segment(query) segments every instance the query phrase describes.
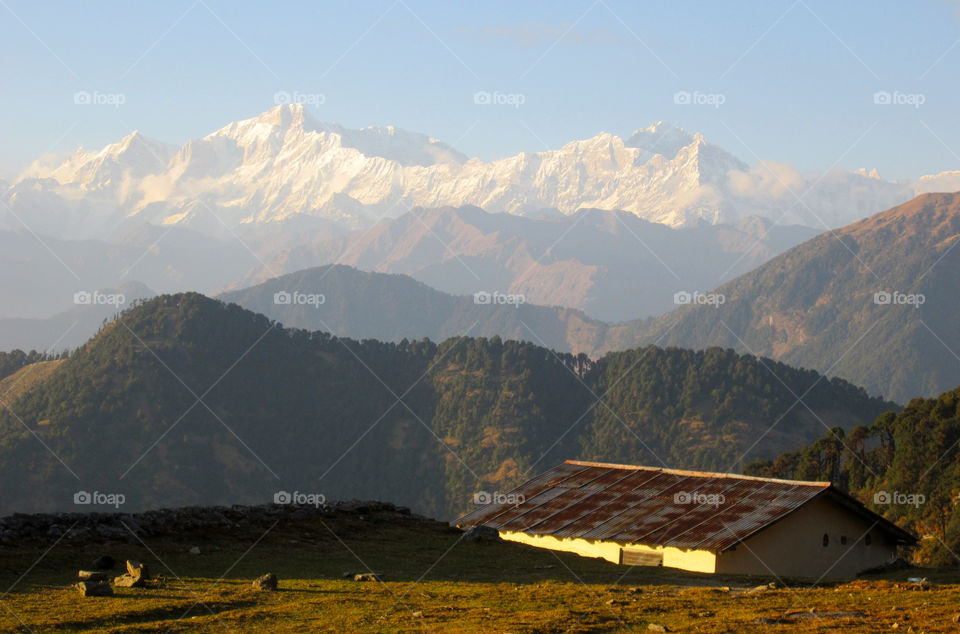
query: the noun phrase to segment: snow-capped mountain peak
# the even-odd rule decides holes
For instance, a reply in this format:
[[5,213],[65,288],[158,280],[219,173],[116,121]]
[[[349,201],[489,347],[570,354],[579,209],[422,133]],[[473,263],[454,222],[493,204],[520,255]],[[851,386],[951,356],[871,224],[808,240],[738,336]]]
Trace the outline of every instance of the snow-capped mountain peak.
[[35,178],[50,178],[61,184],[77,184],[89,188],[102,188],[118,177],[141,177],[161,171],[165,168],[176,148],[172,146],[144,136],[138,131],[134,131],[119,141],[108,145],[98,151],[86,151],[82,146],[63,161],[58,163],[50,157],[42,157],[36,161],[21,175],[20,180]]
[[627,140],[625,145],[643,150],[641,156],[647,160],[658,153],[668,159],[672,159],[680,149],[691,144],[698,135],[692,135],[682,129],[664,121],[659,121],[644,129],[637,129]]
[[275,107],[254,118],[234,122],[207,136],[203,140],[212,141],[218,138],[228,139],[239,147],[252,149],[261,147],[265,143],[275,148],[287,143],[294,143],[305,140],[323,151],[329,151],[335,148],[350,148],[369,158],[381,157],[404,165],[432,165],[438,163],[466,163],[467,157],[439,141],[420,133],[410,132],[391,126],[372,126],[360,129],[350,129],[335,123],[328,123],[318,120],[301,104],[283,104]]
[[555,210],[569,215],[582,208],[625,210],[650,221],[677,226],[736,221],[751,214],[780,219],[783,208],[813,209],[815,214],[795,214],[785,221],[821,227],[821,220],[836,227],[912,198],[910,187],[854,174],[830,175],[798,207],[790,193],[815,180],[779,163],[751,167],[699,135],[662,121],[635,131],[627,140],[608,132],[567,143],[558,149],[520,154],[489,162],[469,158],[433,137],[388,125],[353,129],[319,120],[302,104],[283,104],[253,117],[229,124],[178,149],[134,133],[93,153],[82,149],[63,160],[40,159],[5,193],[6,200],[38,219],[57,209],[56,220],[43,225],[84,235],[85,227],[102,228],[115,221],[183,225],[202,231],[223,233],[224,226],[310,218],[348,228],[365,227],[385,216],[398,216],[414,206],[430,207],[475,205],[488,211],[522,214]]

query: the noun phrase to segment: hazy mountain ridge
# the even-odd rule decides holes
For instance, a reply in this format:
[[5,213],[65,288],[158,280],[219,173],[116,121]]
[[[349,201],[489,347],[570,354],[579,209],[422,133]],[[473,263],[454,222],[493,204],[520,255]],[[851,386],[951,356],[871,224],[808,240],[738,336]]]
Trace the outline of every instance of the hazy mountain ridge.
[[686,307],[629,328],[642,336],[630,339],[636,342],[662,339],[665,344],[696,348],[720,345],[778,359],[794,366],[815,368],[860,384],[872,392],[897,400],[936,395],[960,383],[960,371],[953,350],[960,350],[960,338],[955,325],[956,299],[960,294],[960,251],[953,248],[960,239],[960,194],[924,194],[909,202],[794,247],[747,274],[716,289],[727,298],[722,307]]
[[148,287],[137,282],[128,282],[115,288],[101,288],[85,291],[90,297],[123,299],[120,303],[97,303],[93,301],[83,304],[76,304],[71,308],[46,318],[0,318],[0,350],[31,350],[55,352],[72,350],[86,342],[105,322],[112,321],[118,313],[136,301],[152,297],[156,294]]
[[[209,294],[253,284],[290,272],[336,261],[374,270],[401,271],[455,295],[472,294],[480,290],[525,293],[529,304],[581,306],[616,320],[668,310],[681,273],[691,286],[711,287],[721,279],[717,273],[729,268],[728,278],[747,270],[816,233],[803,227],[775,227],[767,220],[752,217],[736,224],[676,229],[643,221],[628,213],[585,211],[571,217],[527,218],[505,214],[488,214],[475,208],[418,211],[340,239],[331,225],[321,226],[322,220],[300,217],[264,225],[260,231],[242,226],[236,235],[220,240],[178,225],[160,227],[148,224],[133,226],[109,240],[62,240],[21,232],[0,232],[0,264],[18,274],[6,277],[0,287],[0,297],[4,297],[0,318],[45,319],[72,309],[74,291],[113,288],[138,280],[158,292],[198,291]],[[20,338],[21,330],[5,330],[0,322],[0,349],[38,346],[35,337]],[[72,345],[84,342],[95,331],[78,329]],[[353,257],[342,245],[369,251]],[[446,248],[434,233],[442,234],[457,251]],[[398,255],[384,258],[384,249],[393,244]],[[660,252],[671,262],[670,269],[657,260]],[[698,259],[681,256],[690,251],[699,253]],[[639,289],[653,289],[639,296]],[[389,330],[379,335],[389,339]],[[638,289],[624,294],[623,288]]]
[[[220,240],[200,234],[184,227],[162,227],[139,225],[130,228],[110,241],[94,240],[62,240],[25,231],[0,231],[0,267],[14,273],[0,277],[0,319],[46,318],[75,308],[74,293],[120,287],[132,283],[140,283],[157,292],[171,292],[185,289],[214,292],[227,286],[259,263],[255,256],[237,240]],[[93,333],[87,332],[83,341]]]
[[573,215],[535,219],[502,214],[491,214],[474,207],[415,210],[397,219],[382,222],[368,230],[280,252],[240,284],[254,284],[274,276],[329,263],[344,264],[368,271],[405,274],[449,294],[466,295],[481,291],[521,294],[529,304],[578,308],[597,320],[620,321],[664,313],[674,307],[674,292],[705,290],[754,268],[772,256],[815,235],[815,231],[802,227],[780,227],[763,218],[747,218],[734,225],[709,225],[677,229],[646,221],[628,213],[583,209]]
[[[602,349],[609,325],[573,309],[522,304],[478,304],[474,296],[455,296],[438,291],[405,275],[364,272],[345,265],[329,265],[294,272],[244,289],[220,294],[215,298],[266,316],[290,328],[328,331],[335,335],[359,340],[370,339],[393,342],[426,338],[437,341],[459,336],[488,337],[496,336],[530,342],[563,352],[594,354]],[[321,294],[322,304],[276,303],[278,293]]]

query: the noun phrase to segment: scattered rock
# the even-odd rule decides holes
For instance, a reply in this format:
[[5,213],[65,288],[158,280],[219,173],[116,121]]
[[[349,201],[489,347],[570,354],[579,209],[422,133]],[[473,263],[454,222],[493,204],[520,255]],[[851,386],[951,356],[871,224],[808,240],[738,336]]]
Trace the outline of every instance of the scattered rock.
[[193,546],[188,551],[190,554],[197,555],[201,554],[201,549],[197,546]]
[[912,589],[925,590],[929,590],[932,585],[929,580],[925,577],[921,578],[917,577],[911,577],[907,579],[912,585]]
[[[355,500],[351,500],[349,501],[342,501],[337,503],[336,507],[341,510],[348,512],[362,514],[370,512],[372,502],[367,502]],[[395,509],[392,504],[390,506]]]
[[77,526],[70,529],[66,532],[66,538],[71,539],[77,539],[86,537],[91,533],[91,528],[86,526]]
[[647,627],[648,631],[659,632],[668,632],[667,627],[661,624],[654,623],[650,623]]
[[128,574],[124,574],[114,578],[114,586],[119,587],[126,587],[139,588],[147,586],[145,578]]
[[897,558],[893,558],[878,566],[864,570],[858,573],[857,576],[895,571],[911,568],[912,567],[908,562],[898,556]]
[[126,566],[127,574],[134,577],[141,578],[141,576],[144,580],[149,579],[149,574],[147,565],[141,562],[134,560],[126,560]]
[[253,588],[263,591],[276,591],[278,586],[276,576],[272,573],[267,573],[256,579],[252,582]]
[[147,565],[137,560],[126,560],[126,573],[114,578],[113,582],[115,587],[124,587],[139,588],[146,587],[149,574]]
[[858,611],[848,610],[843,610],[822,612],[814,609],[808,611],[787,613],[784,617],[786,621],[813,619],[847,619],[851,618],[856,619],[863,619],[869,617],[866,613]]
[[99,536],[108,539],[114,539],[125,536],[127,533],[126,529],[121,526],[111,526],[106,524],[102,524],[97,526],[95,530]]
[[715,616],[715,613],[711,611],[702,611],[697,614],[698,617],[703,618],[707,618]]
[[499,535],[499,531],[493,527],[485,526],[475,526],[466,530],[463,537],[464,541],[473,542],[497,542],[502,541]]
[[105,571],[112,570],[116,564],[114,559],[109,556],[101,556],[92,561],[92,569],[99,571]]
[[421,611],[416,611],[412,613],[412,616],[416,618],[422,618],[423,616],[423,612]]
[[953,622],[956,623],[960,623],[960,613],[959,613],[955,615],[954,615],[952,619]]
[[108,580],[108,576],[107,571],[99,571],[101,570],[94,571],[78,570],[78,579],[81,580],[101,582],[104,582]]
[[823,612],[812,610],[811,611],[793,612],[787,613],[782,616],[775,618],[761,617],[754,620],[753,623],[758,624],[794,624],[806,620],[815,620],[820,621],[826,619],[864,619],[869,616],[865,613],[857,611],[846,610]]
[[775,584],[766,584],[753,587],[745,591],[745,594],[750,595],[754,595],[766,592],[776,587]]
[[95,596],[99,597],[106,596],[111,596],[114,594],[111,586],[107,583],[96,581],[81,581],[75,584],[81,595],[86,597]]
[[353,576],[353,580],[356,582],[370,582],[377,581],[382,582],[383,580],[382,575],[378,573],[358,573]]

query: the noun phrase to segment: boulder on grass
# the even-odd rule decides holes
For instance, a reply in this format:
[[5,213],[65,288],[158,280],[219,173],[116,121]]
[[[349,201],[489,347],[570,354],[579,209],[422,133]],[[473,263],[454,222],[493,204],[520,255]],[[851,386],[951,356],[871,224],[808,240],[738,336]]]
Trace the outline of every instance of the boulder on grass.
[[277,591],[277,579],[275,575],[271,573],[267,573],[256,579],[252,582],[253,588],[263,591]]
[[145,587],[146,583],[145,577],[129,575],[127,574],[115,577],[113,582],[116,587],[129,587],[138,588]]
[[135,560],[127,560],[126,563],[127,574],[134,577],[146,579],[149,579],[149,570],[146,564]]
[[377,581],[382,582],[383,580],[382,575],[378,573],[359,573],[354,575],[353,580],[357,582],[370,582]]
[[81,580],[101,582],[106,582],[108,579],[108,575],[107,571],[94,571],[78,570],[78,579]]
[[112,589],[108,583],[97,581],[91,581],[85,580],[77,583],[76,586],[81,595],[86,597],[95,596],[99,597],[104,596],[111,596],[114,594]]
[[149,578],[149,573],[147,565],[136,560],[126,560],[126,573],[122,575],[115,577],[113,582],[115,587],[122,587],[141,588],[147,586],[146,582]]

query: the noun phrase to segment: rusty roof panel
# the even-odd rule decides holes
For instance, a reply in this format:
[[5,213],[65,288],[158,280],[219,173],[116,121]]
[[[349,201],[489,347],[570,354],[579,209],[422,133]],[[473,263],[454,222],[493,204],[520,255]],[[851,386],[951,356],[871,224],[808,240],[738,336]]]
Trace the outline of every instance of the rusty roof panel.
[[733,475],[568,461],[515,488],[511,493],[524,501],[518,504],[485,504],[459,519],[456,524],[463,526],[487,525],[506,531],[520,531],[535,534],[715,550],[727,548],[810,501],[829,487],[829,483],[795,482]]

